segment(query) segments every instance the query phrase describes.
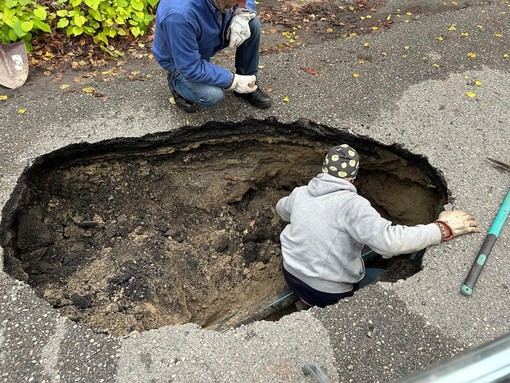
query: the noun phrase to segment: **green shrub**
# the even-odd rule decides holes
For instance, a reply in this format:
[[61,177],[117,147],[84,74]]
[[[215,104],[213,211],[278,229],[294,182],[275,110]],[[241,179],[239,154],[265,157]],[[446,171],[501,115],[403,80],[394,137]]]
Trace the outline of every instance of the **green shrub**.
[[131,36],[136,37],[144,35],[154,18],[154,13],[158,0],[56,0],[55,9],[51,11],[46,7],[29,0],[0,0],[0,21],[3,25],[0,31],[0,39],[5,43],[21,40],[29,44],[33,37],[42,33],[63,32],[68,36],[75,36],[86,35],[91,36],[94,42],[104,48],[110,44],[110,40],[122,36]]
[[3,43],[8,43],[20,40],[26,42],[29,48],[31,47],[30,43],[34,34],[45,33],[51,33],[51,29],[50,24],[52,15],[47,13],[47,8],[30,0],[0,0],[0,38]]

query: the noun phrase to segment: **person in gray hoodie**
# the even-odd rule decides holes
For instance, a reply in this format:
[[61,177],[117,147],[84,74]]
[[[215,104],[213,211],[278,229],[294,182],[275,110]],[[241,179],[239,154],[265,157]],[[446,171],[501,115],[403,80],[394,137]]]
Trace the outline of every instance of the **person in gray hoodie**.
[[371,205],[367,199],[359,195],[353,183],[357,175],[359,167],[359,156],[355,149],[344,144],[332,148],[327,154],[322,167],[322,172],[315,177],[305,186],[295,188],[290,195],[282,198],[277,202],[276,209],[283,220],[289,222],[280,235],[283,263],[283,275],[290,289],[307,305],[323,307],[337,302],[341,299],[353,295],[359,287],[367,284],[370,273],[366,272],[361,254],[364,244],[385,258],[390,258],[395,255],[411,253],[448,240],[461,234],[479,232],[479,225],[471,215],[461,210],[447,211],[441,212],[438,219],[432,223],[412,226],[396,225],[382,217]]

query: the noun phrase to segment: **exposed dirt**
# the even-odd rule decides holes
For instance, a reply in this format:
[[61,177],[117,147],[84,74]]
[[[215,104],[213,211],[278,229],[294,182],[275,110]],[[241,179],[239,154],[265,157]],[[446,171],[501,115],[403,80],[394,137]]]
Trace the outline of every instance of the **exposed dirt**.
[[[31,284],[35,292],[72,319],[114,334],[125,334],[133,330],[141,331],[171,324],[193,322],[212,329],[222,320],[280,290],[285,286],[281,273],[280,233],[283,227],[274,207],[279,198],[290,193],[294,187],[305,183],[319,171],[328,144],[307,141],[289,142],[272,138],[252,138],[245,135],[234,139],[224,139],[193,143],[178,149],[164,146],[129,154],[103,152],[33,172],[27,180],[9,230],[13,256],[6,257],[6,272]],[[386,150],[362,153],[363,169],[360,173],[359,190],[386,216],[398,222],[411,224],[431,221],[442,197],[429,177],[411,163]],[[396,280],[413,274],[421,268],[419,258],[403,257],[389,263],[376,258],[371,263],[388,268],[384,280]]]

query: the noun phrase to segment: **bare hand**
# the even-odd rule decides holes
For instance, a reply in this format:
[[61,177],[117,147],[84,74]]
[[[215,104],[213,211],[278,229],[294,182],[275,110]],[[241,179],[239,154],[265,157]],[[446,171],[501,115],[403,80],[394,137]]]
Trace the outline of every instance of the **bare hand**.
[[443,222],[447,225],[451,232],[452,238],[463,234],[469,233],[480,232],[480,228],[478,223],[473,216],[463,211],[459,210],[452,211],[444,211],[439,214],[438,222]]

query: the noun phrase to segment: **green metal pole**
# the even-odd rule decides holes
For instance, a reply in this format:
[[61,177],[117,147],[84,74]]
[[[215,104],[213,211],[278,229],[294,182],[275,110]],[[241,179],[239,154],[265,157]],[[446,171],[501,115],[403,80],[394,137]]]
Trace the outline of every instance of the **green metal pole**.
[[510,190],[509,190],[496,216],[473,264],[460,290],[463,295],[470,296],[473,294],[473,289],[492,249],[509,214],[510,208]]

